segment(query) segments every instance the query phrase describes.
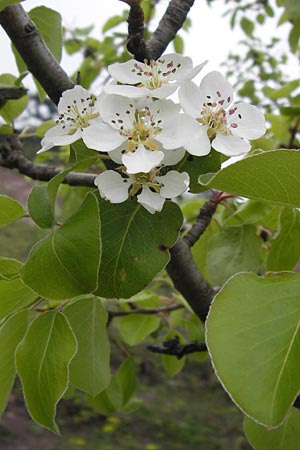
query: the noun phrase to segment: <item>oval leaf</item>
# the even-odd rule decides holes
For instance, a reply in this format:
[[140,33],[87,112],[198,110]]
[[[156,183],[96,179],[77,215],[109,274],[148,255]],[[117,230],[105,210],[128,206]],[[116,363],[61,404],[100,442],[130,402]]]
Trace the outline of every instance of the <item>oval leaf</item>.
[[107,387],[110,381],[110,348],[106,328],[108,315],[101,303],[100,299],[94,297],[92,298],[84,298],[77,301],[64,309],[64,314],[68,319],[78,342],[78,350],[76,355],[72,361],[70,367],[70,382],[76,387],[88,393],[92,396],[96,396]]
[[4,322],[0,329],[0,383],[1,387],[0,392],[0,416],[1,416],[5,408],[12,388],[14,383],[16,373],[15,362],[15,351],[18,345],[25,335],[28,323],[28,311],[22,311],[13,315]]
[[265,277],[260,277],[250,273],[238,275],[229,280],[213,301],[207,321],[206,328],[206,334],[207,344],[216,373],[224,387],[235,402],[245,413],[256,421],[268,427],[278,426],[284,420],[300,389],[300,332],[300,275],[291,273],[271,274]]
[[26,404],[29,412],[33,419],[41,425],[55,432],[59,432],[55,421],[56,405],[62,397],[68,386],[69,380],[69,364],[76,352],[77,347],[75,338],[65,317],[60,313],[53,311],[49,311],[39,316],[33,321],[28,330],[23,341],[19,344],[16,354],[16,360],[17,370],[22,383]]
[[255,450],[300,450],[300,411],[294,408],[291,411],[285,422],[280,427],[273,429],[268,429],[254,422],[248,418],[245,418],[244,425],[244,430],[247,438]]
[[15,200],[9,197],[4,195],[0,195],[0,227],[6,225],[15,221],[22,217],[24,217],[24,210],[21,204]]
[[99,214],[97,201],[94,195],[89,193],[78,212],[74,215],[54,233],[36,244],[31,251],[27,260],[20,273],[24,282],[36,292],[42,296],[51,299],[62,300],[93,292],[97,286],[97,279],[101,252],[100,229]]
[[209,180],[208,186],[220,190],[241,196],[258,199],[285,206],[300,207],[300,180],[299,176],[300,170],[300,152],[296,150],[279,149],[258,154],[245,158],[221,170]]
[[152,280],[155,275],[165,267],[169,260],[169,254],[168,250],[176,241],[182,222],[182,214],[179,208],[175,203],[167,202],[160,213],[151,214],[134,200],[129,201],[119,204],[112,204],[99,198],[101,222],[101,233],[103,246],[102,253],[102,259],[99,274],[99,283],[96,295],[111,298],[128,298],[140,291]]
[[36,293],[32,292],[19,278],[7,279],[0,280],[0,319],[29,305],[33,303],[37,297]]
[[22,263],[21,262],[17,260],[12,258],[0,257],[0,280],[3,279],[9,279],[15,277],[18,273],[21,267],[22,267]]
[[156,316],[137,314],[132,314],[119,319],[119,327],[120,333],[125,342],[129,345],[133,346],[138,344],[144,340],[144,339],[158,328],[160,324],[160,319]]

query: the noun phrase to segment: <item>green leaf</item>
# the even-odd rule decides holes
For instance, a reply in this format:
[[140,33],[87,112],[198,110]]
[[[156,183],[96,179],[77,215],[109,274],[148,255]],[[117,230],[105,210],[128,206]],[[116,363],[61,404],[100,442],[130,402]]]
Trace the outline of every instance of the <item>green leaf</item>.
[[132,406],[136,409],[140,404],[134,396],[137,385],[133,361],[129,358],[122,363],[117,372],[117,373],[112,376],[110,384],[107,389],[94,398],[89,398],[89,402],[98,413],[105,414],[110,414],[117,411],[129,412],[133,411]]
[[279,232],[272,243],[267,257],[266,268],[269,271],[276,271],[291,270],[295,267],[300,255],[300,238],[299,234],[300,226],[300,213],[297,209],[285,208],[280,215],[280,219]]
[[284,116],[300,117],[300,106],[291,106],[287,107],[281,107],[280,110],[281,114],[286,115]]
[[98,204],[94,195],[89,193],[78,211],[55,232],[36,244],[31,251],[20,273],[24,282],[41,296],[52,299],[61,300],[93,292],[97,286],[97,277],[101,255],[100,226]]
[[300,19],[299,3],[298,0],[284,0],[283,5],[285,8],[288,15],[289,19],[293,21],[298,20]]
[[182,222],[182,214],[178,206],[171,202],[166,202],[162,211],[152,215],[137,203],[135,199],[119,204],[112,204],[100,198],[99,201],[101,222],[102,250],[102,259],[99,274],[99,283],[96,295],[109,298],[128,298],[140,291],[152,280],[155,275],[165,267],[169,260],[169,254],[168,250],[176,241]]
[[21,267],[22,267],[22,263],[21,262],[17,260],[12,258],[0,257],[0,280],[3,279],[9,279],[15,277],[18,273]]
[[21,311],[8,318],[0,328],[0,383],[1,387],[0,392],[0,417],[1,417],[5,408],[12,388],[14,383],[16,373],[15,362],[15,350],[24,336],[28,325],[28,311]]
[[246,197],[253,198],[285,206],[300,207],[300,180],[299,176],[300,170],[300,152],[295,150],[278,149],[250,156],[227,167],[221,170],[209,180],[207,186],[227,192]]
[[176,170],[183,172],[187,172],[190,177],[190,192],[197,193],[205,191],[207,188],[199,184],[198,180],[200,175],[208,173],[213,173],[218,171],[221,168],[220,155],[221,154],[213,150],[212,149],[208,156],[199,157],[188,155],[176,166]]
[[241,408],[244,413],[256,421],[268,427],[274,427],[281,424],[300,390],[300,336],[299,332],[300,324],[300,275],[291,273],[273,274],[263,277],[248,273],[238,275],[230,279],[213,301],[207,321],[206,340],[215,371],[223,386],[237,405]]
[[[184,357],[183,357],[179,359],[174,355],[173,355],[161,354],[162,364],[165,370],[169,377],[173,377],[180,373],[183,368],[184,367],[186,358]],[[176,335],[176,337],[180,338],[180,343],[182,343],[183,339],[181,335],[179,334],[177,330],[171,330],[164,338],[164,340],[173,339]]]
[[105,23],[102,28],[102,33],[104,33],[113,28],[126,21],[127,15],[126,13],[122,15],[116,15],[109,18]]
[[284,84],[283,86],[278,89],[273,89],[266,85],[263,89],[263,93],[270,98],[274,100],[278,100],[278,99],[287,97],[295,90],[299,87],[299,80],[293,80],[289,82]]
[[64,309],[64,314],[69,321],[78,343],[78,350],[76,355],[70,365],[70,382],[76,387],[88,393],[92,396],[96,396],[107,387],[110,381],[110,348],[106,330],[108,314],[103,307],[99,298],[94,297],[92,298],[84,298],[77,301]]
[[4,226],[21,218],[24,217],[25,212],[21,204],[12,198],[5,195],[0,195],[0,227]]
[[296,53],[297,52],[299,48],[300,32],[300,22],[299,20],[295,22],[293,27],[291,29],[288,39],[291,51],[294,53]]
[[33,187],[28,197],[28,210],[30,215],[32,219],[40,228],[45,229],[52,228],[55,223],[54,213],[49,201],[48,192],[48,183],[43,185],[38,185]]
[[244,226],[224,228],[212,237],[208,243],[207,264],[207,269],[210,279],[214,285],[222,285],[226,280],[237,272],[248,271],[257,272],[261,265],[261,242],[259,238],[256,234],[256,227],[253,225],[244,225]]
[[[28,104],[29,98],[28,100],[28,95],[24,95],[20,98],[5,101],[0,108],[0,116],[9,124],[13,122],[15,118],[17,118],[26,108]],[[16,88],[20,89],[20,86],[16,83],[18,83],[18,78],[10,74],[2,74],[0,77],[0,83],[11,87],[12,88]]]
[[154,315],[131,314],[121,318],[118,323],[121,336],[128,345],[133,346],[137,345],[158,328],[160,324],[160,319]]
[[248,201],[244,201],[234,213],[227,219],[225,223],[227,227],[230,226],[235,226],[245,224],[255,224],[262,220],[274,207],[270,204],[249,199]]
[[300,450],[300,411],[293,407],[284,423],[280,427],[273,429],[268,429],[262,426],[246,417],[244,421],[244,430],[247,438],[255,450]]
[[17,370],[22,383],[26,405],[30,414],[35,421],[41,425],[57,433],[58,433],[58,428],[55,422],[56,405],[62,397],[68,386],[69,380],[69,365],[77,350],[76,340],[66,319],[63,314],[53,311],[49,311],[37,317],[31,324],[23,340],[18,347],[16,354],[16,360]]
[[253,21],[249,20],[248,18],[244,16],[244,18],[243,16],[240,22],[240,25],[243,30],[247,36],[252,37],[253,33],[255,27]]
[[24,308],[29,305],[33,303],[38,296],[30,290],[19,278],[15,278],[8,280],[0,280],[0,320],[9,314],[10,314]]
[[22,1],[25,1],[23,0],[0,0],[0,11],[6,7],[11,5],[14,4],[18,3]]
[[181,36],[178,35],[177,34],[173,40],[173,43],[174,49],[176,53],[180,53],[182,54],[184,50],[184,42]]

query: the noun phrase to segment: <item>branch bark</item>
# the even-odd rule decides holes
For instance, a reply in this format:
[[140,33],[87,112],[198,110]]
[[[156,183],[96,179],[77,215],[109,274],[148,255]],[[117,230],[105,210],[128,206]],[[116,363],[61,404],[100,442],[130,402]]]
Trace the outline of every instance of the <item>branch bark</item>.
[[128,20],[128,32],[127,47],[129,52],[132,53],[134,58],[139,61],[158,59],[163,53],[169,44],[175,37],[177,33],[181,28],[195,0],[171,0],[157,28],[153,33],[148,41],[145,41],[144,36],[144,14],[139,1],[135,0],[120,0],[130,5],[130,10]]
[[33,22],[20,4],[16,4],[5,8],[0,13],[0,24],[10,38],[26,65],[28,69],[37,79],[55,104],[57,104],[63,92],[68,89],[72,88],[74,84],[59,64],[50,51],[42,38],[37,28]]

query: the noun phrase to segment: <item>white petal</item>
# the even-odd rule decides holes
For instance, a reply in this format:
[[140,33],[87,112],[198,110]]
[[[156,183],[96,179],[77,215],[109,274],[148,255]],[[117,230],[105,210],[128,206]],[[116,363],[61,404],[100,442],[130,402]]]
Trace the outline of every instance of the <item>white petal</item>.
[[98,187],[101,197],[108,200],[112,203],[121,203],[127,200],[129,195],[128,190],[131,184],[129,179],[122,178],[120,174],[111,170],[109,170],[102,173],[97,176],[94,182],[97,187]]
[[82,137],[81,130],[77,129],[73,134],[67,134],[65,129],[63,129],[61,125],[57,125],[50,129],[46,132],[44,137],[41,142],[42,148],[36,152],[39,154],[46,151],[55,146],[68,145],[78,140]]
[[200,89],[203,103],[211,103],[215,102],[220,105],[224,108],[227,108],[231,103],[233,99],[233,89],[230,83],[225,79],[221,73],[216,71],[212,71],[205,76],[202,81],[200,85]]
[[239,103],[241,104],[236,105],[236,109],[234,114],[228,116],[228,123],[231,124],[230,129],[232,134],[241,137],[248,139],[257,139],[264,135],[266,130],[265,120],[263,115],[261,111],[255,106],[244,103]]
[[190,81],[186,81],[186,82],[182,84],[179,90],[178,94],[180,103],[183,109],[186,113],[190,115],[194,118],[198,118],[201,116],[201,112],[203,107],[202,99],[199,88],[194,83]]
[[237,136],[230,135],[226,135],[218,134],[212,143],[212,147],[219,152],[227,156],[236,156],[248,153],[251,147],[249,142]]
[[165,98],[173,94],[176,90],[178,86],[175,82],[172,84],[164,84],[159,88],[151,90],[145,87],[140,87],[128,85],[122,85],[110,84],[104,87],[104,92],[108,94],[113,94],[131,98],[139,98],[148,96],[158,98]]
[[126,146],[122,145],[117,148],[116,149],[109,152],[108,155],[111,159],[113,161],[118,164],[122,164],[122,158],[124,150],[126,147]]
[[141,68],[145,68],[145,65],[135,60],[129,60],[129,61],[122,63],[115,63],[109,66],[108,67],[108,71],[113,78],[118,81],[122,83],[129,84],[133,84],[140,83],[141,79],[136,73],[134,70],[134,67],[137,63]]
[[[185,74],[184,79],[185,80],[190,80],[194,78],[202,69],[208,62],[208,60],[207,60],[202,63],[198,65],[189,72]],[[181,79],[181,76],[180,78],[177,79]]]
[[166,73],[171,71],[171,73],[165,77],[170,81],[174,80],[183,79],[187,73],[190,73],[193,68],[192,60],[190,57],[181,55],[181,54],[174,53],[170,54],[164,55],[158,59],[158,63],[160,64],[162,71]]
[[182,147],[179,148],[174,150],[163,150],[164,156],[164,158],[162,162],[162,165],[167,166],[175,165],[176,164],[183,158],[185,153],[185,149]]
[[74,100],[79,104],[81,103],[81,99],[85,99],[91,96],[90,95],[90,94],[86,89],[79,85],[75,85],[74,88],[64,91],[62,95],[58,104],[58,112],[63,113],[67,110],[67,106],[71,105],[74,101]]
[[94,149],[100,151],[109,151],[113,150],[119,146],[125,141],[124,137],[116,130],[107,124],[103,123],[99,123],[96,125],[92,125],[83,129],[82,133],[82,137],[84,142],[89,148]]
[[[148,106],[153,117],[154,121],[161,120],[160,127],[163,128],[172,121],[179,115],[180,108],[180,104],[176,104],[171,100],[166,100],[162,99],[160,100],[152,101]],[[179,147],[179,145],[176,146]]]
[[199,134],[199,129],[201,126],[198,122],[191,117],[186,114],[178,114],[172,122],[167,124],[165,127],[156,137],[157,140],[162,143],[163,147],[168,150],[169,149],[176,149],[180,147],[186,147],[186,143]]
[[160,191],[160,195],[165,198],[172,198],[176,197],[180,195],[186,191],[189,185],[189,175],[185,172],[180,173],[176,171],[169,171],[166,175],[155,178],[159,183],[163,183]]
[[151,171],[155,167],[159,166],[164,157],[164,153],[160,151],[151,151],[144,148],[144,146],[139,146],[137,150],[134,152],[127,153],[122,156],[122,161],[126,168],[128,174],[134,174],[142,172],[147,173]]
[[203,126],[197,123],[198,127],[196,131],[189,140],[185,143],[185,147],[188,153],[195,156],[204,156],[210,153],[211,147],[210,139],[208,138],[207,131],[207,126]]
[[146,210],[152,214],[153,214],[157,211],[161,211],[163,207],[165,200],[159,193],[152,192],[146,185],[142,190],[141,194],[137,195],[137,200]]

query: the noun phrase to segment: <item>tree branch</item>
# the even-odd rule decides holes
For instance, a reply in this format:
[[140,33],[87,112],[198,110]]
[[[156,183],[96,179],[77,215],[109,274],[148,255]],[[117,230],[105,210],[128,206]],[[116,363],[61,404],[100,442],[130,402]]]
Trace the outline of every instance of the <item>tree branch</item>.
[[203,352],[207,351],[207,348],[205,342],[194,342],[187,344],[181,344],[177,335],[175,337],[164,342],[163,342],[162,346],[156,345],[157,344],[150,345],[146,348],[155,353],[165,354],[175,356],[180,359],[189,354],[197,352]]
[[5,8],[0,13],[0,24],[10,38],[26,65],[28,69],[37,79],[55,104],[57,104],[63,92],[68,89],[72,88],[74,84],[59,64],[46,45],[34,23],[19,3]]
[[148,41],[144,41],[144,14],[139,0],[120,0],[130,5],[130,10],[128,20],[128,32],[127,47],[129,52],[132,53],[134,58],[139,61],[158,59],[163,53],[169,44],[175,37],[177,33],[181,28],[190,10],[194,3],[194,0],[170,0],[169,4],[157,28]]
[[[48,181],[61,172],[61,170],[55,167],[39,164],[35,164],[24,156],[22,145],[16,134],[9,137],[10,148],[3,146],[0,149],[0,153],[3,157],[0,161],[0,166],[10,169],[16,169],[21,173],[35,180]],[[96,175],[92,174],[72,172],[67,175],[63,181],[63,183],[73,186],[80,186],[95,187],[94,182]]]
[[210,223],[214,213],[215,213],[218,203],[218,202],[213,199],[205,203],[203,207],[201,208],[198,216],[195,222],[191,228],[188,232],[183,238],[185,240],[189,247],[192,247],[204,232]]

